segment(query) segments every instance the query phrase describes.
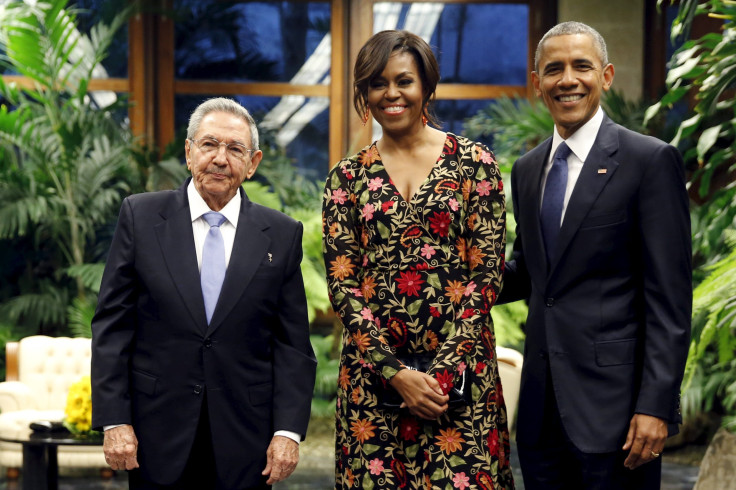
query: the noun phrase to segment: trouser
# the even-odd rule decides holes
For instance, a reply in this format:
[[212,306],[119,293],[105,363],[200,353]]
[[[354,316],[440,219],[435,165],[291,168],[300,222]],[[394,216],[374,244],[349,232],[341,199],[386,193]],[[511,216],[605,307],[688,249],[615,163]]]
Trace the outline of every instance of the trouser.
[[546,387],[544,411],[541,434],[537,443],[533,445],[527,445],[517,442],[517,447],[525,488],[527,490],[659,490],[661,478],[661,457],[632,470],[627,469],[623,464],[629,452],[621,450],[608,453],[586,453],[579,450],[568,437],[562,424],[555,398],[551,378],[548,373]]
[[[173,485],[160,485],[143,479],[140,470],[136,469],[129,472],[129,490],[234,490],[226,487],[218,481],[213,446],[212,437],[207,406],[207,398],[205,394],[193,446],[181,477]],[[272,486],[265,485],[258,487],[253,487],[243,490],[269,490]]]

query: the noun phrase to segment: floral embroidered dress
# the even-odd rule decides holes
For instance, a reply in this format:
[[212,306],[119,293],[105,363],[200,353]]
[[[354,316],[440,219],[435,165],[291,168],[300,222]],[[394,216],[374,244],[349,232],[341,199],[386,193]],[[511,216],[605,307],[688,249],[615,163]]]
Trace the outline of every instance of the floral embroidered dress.
[[[513,489],[509,460],[509,442],[505,409],[495,355],[495,338],[490,312],[501,284],[505,241],[505,206],[501,177],[493,154],[479,143],[448,133],[442,153],[425,181],[407,203],[393,185],[374,144],[334,167],[327,178],[323,205],[324,249],[331,300],[344,326],[338,388],[336,423],[336,488],[387,489]],[[387,381],[404,366],[399,360],[422,354],[434,358],[428,371],[448,393],[464,371],[471,388],[472,403],[453,407],[437,420],[429,421],[414,416],[406,409],[383,409],[379,402],[392,389]]]

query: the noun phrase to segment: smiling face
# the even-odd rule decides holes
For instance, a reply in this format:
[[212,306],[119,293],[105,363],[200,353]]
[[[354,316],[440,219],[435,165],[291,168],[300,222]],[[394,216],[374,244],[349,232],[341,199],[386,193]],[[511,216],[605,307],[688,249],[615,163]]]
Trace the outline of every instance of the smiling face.
[[602,93],[610,89],[614,75],[613,64],[603,66],[592,38],[586,34],[571,34],[551,37],[544,42],[539,61],[538,71],[532,72],[532,80],[537,96],[542,98],[552,117],[561,136],[566,139],[593,117],[599,106]]
[[371,113],[386,133],[400,133],[423,128],[421,119],[424,103],[424,93],[418,66],[413,56],[409,53],[397,51],[389,57],[387,64],[381,74],[371,80],[368,90],[367,102]]
[[[262,158],[262,151],[246,152],[243,160],[236,159],[228,155],[225,145],[221,145],[216,153],[207,155],[203,153],[193,141],[187,140],[185,146],[187,167],[192,174],[194,186],[211,209],[215,211],[221,210],[233,197],[244,180],[251,178],[254,174]],[[204,137],[209,137],[228,144],[237,142],[243,144],[247,148],[251,148],[251,137],[249,127],[246,121],[232,114],[224,112],[209,112],[202,120],[194,139],[198,141]]]

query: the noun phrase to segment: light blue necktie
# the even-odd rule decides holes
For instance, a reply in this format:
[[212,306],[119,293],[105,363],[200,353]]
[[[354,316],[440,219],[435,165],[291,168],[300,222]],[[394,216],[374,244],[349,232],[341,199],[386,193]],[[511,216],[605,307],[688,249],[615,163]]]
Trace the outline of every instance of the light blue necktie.
[[553,259],[559,234],[565,194],[567,185],[568,169],[567,159],[571,152],[566,143],[562,142],[558,147],[555,153],[552,166],[548,174],[544,192],[540,216],[542,233],[546,251],[548,263]]
[[204,300],[207,322],[209,324],[219,297],[226,271],[225,252],[224,241],[221,233],[220,226],[226,219],[224,215],[216,212],[207,212],[202,216],[210,226],[209,232],[206,236],[202,255],[201,276],[201,286]]

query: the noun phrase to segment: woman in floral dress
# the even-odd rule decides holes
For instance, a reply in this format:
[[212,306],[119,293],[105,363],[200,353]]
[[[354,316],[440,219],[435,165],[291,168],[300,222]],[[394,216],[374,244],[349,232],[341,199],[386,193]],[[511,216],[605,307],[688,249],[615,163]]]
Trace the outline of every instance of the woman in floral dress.
[[[338,389],[336,425],[336,488],[387,489],[510,489],[514,486],[510,468],[507,421],[495,354],[495,337],[490,312],[501,285],[505,239],[505,204],[500,173],[493,154],[482,144],[433,128],[427,122],[437,125],[428,108],[439,80],[439,68],[430,48],[422,39],[406,31],[384,31],[373,36],[360,51],[355,68],[355,107],[367,120],[369,112],[382,127],[383,137],[357,154],[336,164],[327,178],[323,204],[324,250],[332,303],[344,326]],[[456,405],[448,394],[463,381],[470,400]],[[421,356],[431,360],[425,372],[406,368]],[[402,407],[385,405],[395,397]]]

